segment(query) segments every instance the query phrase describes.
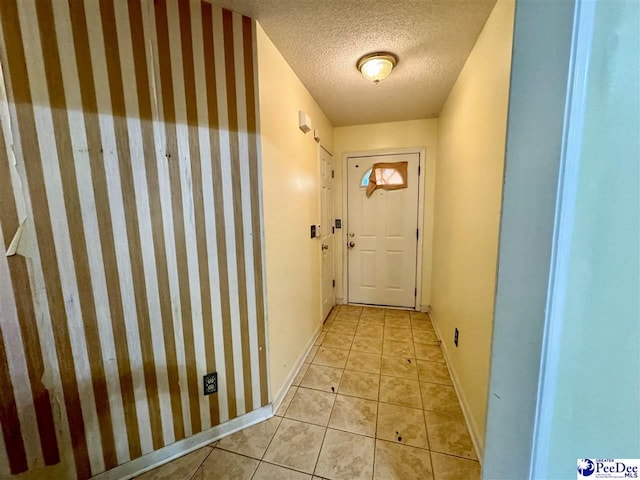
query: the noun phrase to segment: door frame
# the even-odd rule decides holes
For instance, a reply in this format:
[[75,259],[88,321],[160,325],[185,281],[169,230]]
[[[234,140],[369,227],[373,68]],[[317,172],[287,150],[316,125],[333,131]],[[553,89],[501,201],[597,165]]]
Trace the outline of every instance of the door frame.
[[424,226],[424,214],[425,192],[427,171],[425,162],[426,156],[426,147],[410,147],[408,148],[397,148],[347,152],[343,153],[342,158],[342,228],[340,233],[342,245],[342,279],[344,302],[349,304],[348,259],[348,251],[346,247],[348,239],[348,168],[348,162],[350,158],[405,154],[419,154],[418,204],[418,210],[417,227],[420,233],[417,240],[416,261],[416,292],[414,310],[419,311],[421,304],[421,292],[423,280],[423,264]]
[[[331,172],[335,171],[335,158],[333,154],[321,144],[319,142],[317,151],[319,187],[318,212],[318,217],[322,222],[322,160],[321,156],[323,151],[330,157]],[[329,314],[324,317],[323,304],[324,274],[322,256],[322,252],[320,255],[320,270],[321,274],[320,285],[320,316],[323,323],[327,320],[331,311],[329,308]],[[333,278],[335,281],[337,255],[335,251],[336,239],[335,227],[330,237],[330,243],[329,247],[333,253],[333,260],[331,264]],[[325,228],[333,228],[335,225],[335,216],[336,212],[335,203],[335,178],[331,177],[332,189],[331,201],[333,202],[332,217],[329,226],[321,225],[321,231]],[[336,290],[334,285],[332,294],[333,298],[332,307],[336,305]],[[317,237],[322,243],[322,234]]]

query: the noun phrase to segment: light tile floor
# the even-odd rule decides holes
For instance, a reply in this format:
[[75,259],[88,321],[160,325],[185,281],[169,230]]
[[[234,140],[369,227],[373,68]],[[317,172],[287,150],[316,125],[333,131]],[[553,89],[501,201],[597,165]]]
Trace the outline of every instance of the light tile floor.
[[452,385],[440,346],[428,315],[409,311],[353,306],[335,307],[274,417],[180,458],[138,477],[143,480],[161,479],[190,480],[224,479],[237,480],[302,480],[306,479],[361,480],[479,480],[480,469],[456,393]]

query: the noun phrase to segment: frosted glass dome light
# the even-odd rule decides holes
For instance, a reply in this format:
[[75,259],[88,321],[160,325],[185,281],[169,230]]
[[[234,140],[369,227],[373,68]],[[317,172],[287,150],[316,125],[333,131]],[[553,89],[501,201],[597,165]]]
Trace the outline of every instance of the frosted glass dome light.
[[380,52],[367,55],[363,57],[358,61],[357,68],[365,78],[375,83],[376,84],[388,77],[392,70],[397,65],[397,58],[393,54],[385,52]]

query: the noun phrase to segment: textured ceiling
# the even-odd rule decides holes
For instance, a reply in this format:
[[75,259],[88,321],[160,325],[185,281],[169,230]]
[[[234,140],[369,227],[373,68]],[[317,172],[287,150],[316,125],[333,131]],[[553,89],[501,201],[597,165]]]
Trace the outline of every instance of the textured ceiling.
[[[273,42],[334,125],[339,126],[437,117],[496,0],[224,0],[210,0],[216,4],[257,19]],[[393,52],[399,59],[398,65],[386,80],[376,85],[364,79],[356,69],[357,60],[365,54],[381,50]]]

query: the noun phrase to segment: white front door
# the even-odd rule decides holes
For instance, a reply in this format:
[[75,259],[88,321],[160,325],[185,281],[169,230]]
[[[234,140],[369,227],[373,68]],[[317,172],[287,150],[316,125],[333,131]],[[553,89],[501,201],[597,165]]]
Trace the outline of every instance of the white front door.
[[331,155],[327,153],[324,149],[320,147],[321,189],[321,214],[320,235],[322,254],[322,310],[323,320],[327,317],[335,303],[334,274],[334,256],[333,252],[334,248],[333,239],[334,232],[333,223],[333,172]]
[[[357,303],[415,308],[416,304],[416,289],[418,218],[419,153],[358,157],[349,157],[347,161],[347,233],[348,269],[348,303]],[[408,162],[407,188],[395,190],[375,190],[370,198],[366,196],[366,180],[373,164],[385,162]]]

